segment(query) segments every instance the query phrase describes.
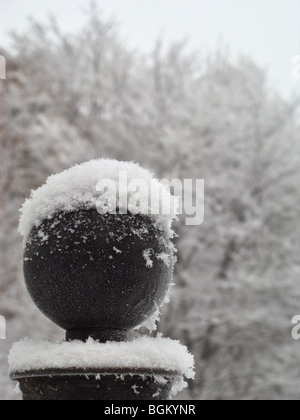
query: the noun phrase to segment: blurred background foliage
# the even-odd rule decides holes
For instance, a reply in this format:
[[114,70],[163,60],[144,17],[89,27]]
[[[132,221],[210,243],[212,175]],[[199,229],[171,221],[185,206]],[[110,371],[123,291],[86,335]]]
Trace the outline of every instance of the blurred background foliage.
[[99,157],[133,160],[154,171],[159,178],[205,178],[205,223],[196,227],[185,226],[184,219],[177,223],[179,258],[175,274],[177,287],[173,289],[172,301],[165,309],[160,328],[163,333],[185,343],[196,356],[197,378],[180,398],[203,399],[299,399],[300,365],[299,345],[291,339],[291,318],[300,312],[299,195],[299,99],[284,100],[269,83],[267,74],[246,56],[233,61],[226,49],[209,54],[191,53],[184,42],[177,42],[167,47],[159,40],[150,55],[143,55],[126,47],[113,21],[103,19],[97,9],[91,9],[85,25],[76,35],[64,35],[53,17],[46,26],[32,20],[29,31],[14,36],[14,47],[11,53],[0,51],[7,59],[7,80],[0,83],[0,196],[0,314],[6,317],[8,340],[0,342],[0,399],[15,399],[7,374],[7,354],[12,342],[26,335],[39,339],[63,338],[63,332],[57,329],[36,310],[25,289],[22,271],[22,244],[18,232],[18,210],[25,198],[49,176],[74,164]]

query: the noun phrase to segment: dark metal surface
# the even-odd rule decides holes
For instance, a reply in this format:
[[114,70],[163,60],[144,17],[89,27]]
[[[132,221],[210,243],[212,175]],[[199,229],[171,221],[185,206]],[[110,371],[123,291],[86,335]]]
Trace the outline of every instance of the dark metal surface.
[[[137,326],[150,316],[162,302],[172,278],[172,264],[168,268],[164,262],[154,256],[159,253],[168,251],[164,244],[164,232],[154,226],[150,218],[139,215],[101,215],[95,210],[81,210],[74,213],[59,213],[53,219],[44,221],[40,227],[33,230],[26,245],[24,257],[24,272],[28,290],[39,309],[54,322],[66,330],[80,330],[80,337],[83,329],[126,330]],[[153,264],[152,268],[147,267],[144,253],[146,249],[151,249]],[[88,332],[82,335],[87,336]]]
[[102,343],[110,341],[114,341],[119,342],[125,341],[129,333],[125,330],[119,330],[113,329],[109,330],[105,330],[93,328],[82,328],[84,329],[68,330],[66,333],[66,341],[78,340],[83,341],[87,341],[90,337]]
[[95,372],[78,372],[74,370],[66,372],[49,371],[42,374],[41,372],[32,372],[25,374],[15,374],[13,377],[19,381],[24,400],[90,400],[94,401],[101,400],[164,400],[168,399],[171,389],[178,376],[174,373],[160,371],[151,373],[149,371],[140,372],[120,370],[99,373]]

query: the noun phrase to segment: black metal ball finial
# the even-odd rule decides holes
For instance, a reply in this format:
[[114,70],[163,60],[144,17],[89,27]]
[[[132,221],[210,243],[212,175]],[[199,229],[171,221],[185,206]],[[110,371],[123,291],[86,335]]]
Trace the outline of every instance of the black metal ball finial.
[[[114,340],[124,340],[127,331],[141,324],[152,315],[164,299],[172,279],[173,266],[170,255],[170,264],[166,264],[162,259],[157,258],[161,253],[170,254],[167,245],[168,243],[164,231],[155,226],[149,217],[141,215],[99,214],[96,209],[86,210],[82,209],[71,213],[58,212],[51,220],[46,220],[38,227],[33,229],[26,244],[24,256],[24,271],[27,288],[35,303],[42,312],[55,323],[67,331],[67,339],[86,339],[90,336],[101,341]],[[144,256],[146,251],[151,259],[150,267]]]

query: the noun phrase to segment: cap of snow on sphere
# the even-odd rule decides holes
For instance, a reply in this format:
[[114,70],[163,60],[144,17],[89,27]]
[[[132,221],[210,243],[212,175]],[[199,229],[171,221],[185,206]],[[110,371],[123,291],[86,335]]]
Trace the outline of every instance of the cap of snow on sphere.
[[174,236],[172,229],[172,222],[177,218],[178,199],[172,195],[167,187],[154,178],[152,173],[133,162],[121,162],[116,160],[98,159],[78,165],[58,174],[50,176],[44,185],[32,192],[30,198],[26,200],[21,209],[19,229],[26,243],[32,229],[41,225],[44,220],[53,218],[56,213],[61,212],[69,213],[81,209],[88,209],[97,208],[99,213],[112,212],[116,211],[122,214],[130,213],[135,214],[144,214],[153,219],[156,224],[165,230],[166,236],[170,238]]

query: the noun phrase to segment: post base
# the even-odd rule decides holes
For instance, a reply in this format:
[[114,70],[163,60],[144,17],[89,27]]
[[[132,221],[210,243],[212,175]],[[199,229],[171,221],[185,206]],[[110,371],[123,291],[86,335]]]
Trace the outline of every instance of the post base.
[[160,370],[156,371],[112,370],[107,369],[102,372],[90,370],[86,371],[72,370],[63,370],[31,371],[24,373],[15,373],[11,375],[12,379],[18,381],[23,395],[23,400],[114,400],[165,400],[169,399],[172,388],[181,377],[181,375]]

